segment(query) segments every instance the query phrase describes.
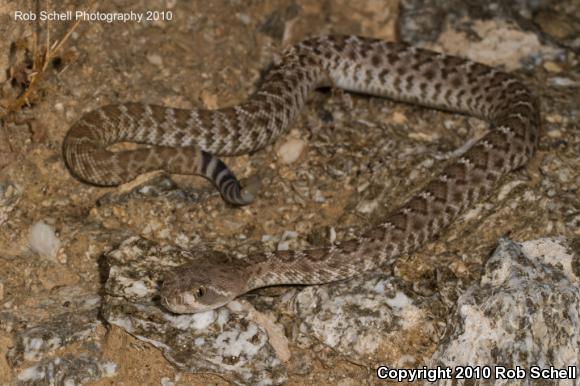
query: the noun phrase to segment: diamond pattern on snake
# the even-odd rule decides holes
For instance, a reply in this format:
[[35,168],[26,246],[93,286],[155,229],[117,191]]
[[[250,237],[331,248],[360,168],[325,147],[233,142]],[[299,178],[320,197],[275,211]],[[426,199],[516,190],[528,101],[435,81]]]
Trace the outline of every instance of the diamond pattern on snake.
[[[314,89],[328,86],[408,103],[470,115],[488,121],[491,129],[464,153],[444,167],[442,171],[402,205],[394,209],[375,226],[357,238],[319,249],[260,253],[249,257],[247,262],[218,265],[210,261],[180,267],[165,279],[161,289],[161,303],[174,313],[193,313],[216,308],[255,288],[283,284],[320,284],[347,279],[373,269],[398,256],[411,252],[435,237],[464,210],[488,195],[503,175],[525,164],[536,151],[540,135],[540,116],[537,97],[513,75],[476,62],[403,44],[356,36],[323,36],[308,39],[286,49],[280,63],[271,70],[257,92],[238,105],[215,110],[175,108],[138,103],[127,103],[104,106],[85,115],[71,127],[63,143],[63,157],[72,174],[89,183],[106,186],[127,182],[142,173],[160,169],[171,173],[198,174],[212,181],[226,202],[235,205],[248,205],[255,199],[255,186],[242,187],[234,175],[218,156],[232,156],[256,151],[273,142],[290,126]],[[130,151],[110,152],[108,146],[121,141],[147,144],[152,146]]]

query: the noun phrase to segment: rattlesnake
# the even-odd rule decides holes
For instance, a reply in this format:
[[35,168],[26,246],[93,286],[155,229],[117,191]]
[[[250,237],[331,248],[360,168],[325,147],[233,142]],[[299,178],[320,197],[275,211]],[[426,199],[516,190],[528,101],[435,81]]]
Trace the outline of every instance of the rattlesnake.
[[[256,93],[239,105],[213,111],[180,109],[135,103],[106,106],[84,115],[69,131],[63,145],[64,158],[72,173],[84,180],[99,185],[113,185],[127,181],[146,171],[160,169],[173,173],[201,174],[213,181],[226,201],[236,204],[246,204],[252,201],[253,193],[242,189],[232,173],[215,155],[233,155],[252,152],[274,141],[291,123],[302,108],[314,88],[328,86],[471,115],[489,121],[492,129],[400,207],[395,209],[379,224],[358,238],[317,249],[302,251],[282,251],[254,254],[246,260],[220,266],[210,261],[182,266],[166,278],[161,289],[161,302],[169,310],[178,313],[190,313],[216,308],[254,288],[279,284],[319,284],[345,279],[378,267],[398,256],[410,252],[432,238],[451,222],[462,210],[488,195],[502,175],[522,165],[533,155],[540,137],[540,121],[538,101],[525,85],[511,75],[476,62],[402,44],[354,36],[326,36],[308,39],[286,49],[280,62],[268,75]],[[120,140],[154,145],[150,148],[110,153],[105,147]]]

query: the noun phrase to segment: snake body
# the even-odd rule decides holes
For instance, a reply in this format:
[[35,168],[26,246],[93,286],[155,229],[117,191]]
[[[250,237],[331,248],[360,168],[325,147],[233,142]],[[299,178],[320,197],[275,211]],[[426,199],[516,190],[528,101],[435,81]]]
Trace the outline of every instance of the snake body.
[[[232,173],[215,155],[234,155],[255,151],[274,141],[290,124],[305,104],[308,96],[315,88],[327,86],[470,115],[484,119],[490,123],[490,131],[459,157],[448,164],[442,172],[374,227],[355,239],[313,250],[265,252],[252,255],[246,260],[224,265],[209,262],[188,264],[172,272],[165,280],[161,289],[161,301],[166,308],[177,313],[190,313],[216,308],[252,289],[279,284],[320,284],[346,279],[378,267],[402,254],[409,253],[437,235],[463,210],[489,194],[503,174],[523,165],[534,153],[540,137],[540,117],[537,99],[524,84],[512,75],[479,63],[398,43],[354,36],[326,36],[308,39],[286,49],[280,62],[268,75],[257,92],[239,105],[217,110],[183,110],[160,106],[133,104],[106,106],[87,114],[71,128],[64,142],[64,157],[71,171],[81,179],[100,185],[111,185],[126,181],[145,171],[163,169],[173,173],[201,174],[214,182],[226,200],[235,204],[244,204],[253,200],[253,194],[243,191]],[[117,141],[131,141],[151,144],[150,148],[111,153],[105,147]]]

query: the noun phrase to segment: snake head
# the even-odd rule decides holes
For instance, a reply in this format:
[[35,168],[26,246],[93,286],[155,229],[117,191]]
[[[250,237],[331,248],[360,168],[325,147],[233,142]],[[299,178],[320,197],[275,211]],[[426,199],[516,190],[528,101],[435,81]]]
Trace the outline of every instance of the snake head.
[[161,303],[167,309],[172,312],[181,314],[202,312],[218,308],[228,303],[242,293],[243,281],[239,270],[234,267],[219,265],[196,264],[190,263],[178,268],[164,279],[161,289]]

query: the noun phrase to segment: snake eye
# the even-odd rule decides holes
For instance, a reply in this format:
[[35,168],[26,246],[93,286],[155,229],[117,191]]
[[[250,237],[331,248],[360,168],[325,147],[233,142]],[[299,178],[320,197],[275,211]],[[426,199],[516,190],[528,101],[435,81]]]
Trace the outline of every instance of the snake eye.
[[198,298],[203,297],[205,295],[206,291],[205,287],[198,287],[196,291],[195,292],[195,296]]

